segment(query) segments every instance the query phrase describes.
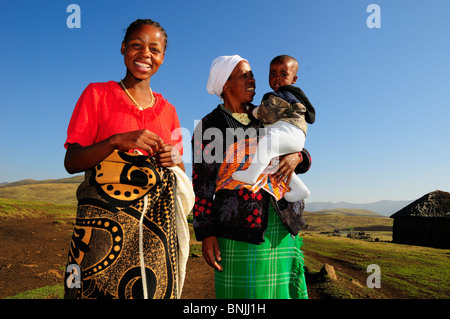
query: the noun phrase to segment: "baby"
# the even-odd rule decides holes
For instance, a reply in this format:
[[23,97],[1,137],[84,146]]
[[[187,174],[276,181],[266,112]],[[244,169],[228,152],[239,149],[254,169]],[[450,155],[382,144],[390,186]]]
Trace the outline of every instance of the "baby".
[[[292,85],[297,81],[298,62],[292,57],[284,55],[275,58],[270,62],[269,85],[274,91],[264,95],[261,104],[253,110],[253,115],[263,123],[267,129],[267,134],[259,140],[257,149],[250,165],[246,170],[236,171],[231,176],[236,180],[251,185],[255,184],[259,176],[269,164],[272,159],[282,155],[299,152],[303,149],[306,138],[307,123],[313,124],[315,120],[315,110],[301,89]],[[309,196],[310,191],[297,175],[293,174],[289,185],[291,190],[283,195],[288,202],[299,201]]]

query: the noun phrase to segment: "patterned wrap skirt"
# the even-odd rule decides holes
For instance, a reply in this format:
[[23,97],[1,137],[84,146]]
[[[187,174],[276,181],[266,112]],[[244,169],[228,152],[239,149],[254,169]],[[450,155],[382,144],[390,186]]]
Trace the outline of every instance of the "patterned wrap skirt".
[[85,180],[77,189],[78,205],[76,222],[69,251],[65,282],[65,299],[147,299],[177,298],[177,253],[176,220],[174,207],[175,189],[175,177],[171,170],[159,168],[152,157],[144,156],[115,151],[106,159],[85,174]]
[[292,237],[282,224],[274,209],[270,205],[268,223],[268,227],[265,233],[265,242],[259,245],[226,239],[221,237],[218,238],[220,247],[223,271],[221,272],[215,271],[215,287],[217,299],[308,299],[304,270],[304,258],[301,250],[302,238],[298,236]]

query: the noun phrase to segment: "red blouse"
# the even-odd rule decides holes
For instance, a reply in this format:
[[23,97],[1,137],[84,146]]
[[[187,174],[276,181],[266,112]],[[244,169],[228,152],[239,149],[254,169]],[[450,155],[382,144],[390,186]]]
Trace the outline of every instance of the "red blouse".
[[[165,143],[175,146],[179,151],[182,156],[183,152],[182,137],[179,121],[175,107],[171,104],[158,93],[152,93],[156,99],[154,107],[143,110],[139,110],[130,100],[117,82],[110,81],[105,83],[93,83],[89,84],[80,97],[76,105],[69,124],[67,134],[67,139],[64,146],[67,148],[68,144],[77,143],[83,146],[91,145],[99,142],[117,133],[122,133],[135,130],[146,129],[160,136]],[[147,154],[144,150],[140,151]]]

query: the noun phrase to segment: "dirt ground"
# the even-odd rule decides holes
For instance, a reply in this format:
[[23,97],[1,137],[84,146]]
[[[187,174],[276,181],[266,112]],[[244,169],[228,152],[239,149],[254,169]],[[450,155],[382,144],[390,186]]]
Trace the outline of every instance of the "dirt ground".
[[[6,219],[0,220],[0,299],[25,291],[46,286],[52,286],[63,282],[66,260],[73,229],[72,223],[63,221],[55,222],[54,216],[46,218],[20,219]],[[201,257],[191,257],[188,262],[185,284],[183,290],[182,299],[214,299],[214,273]],[[309,299],[321,299],[316,284],[308,284]],[[340,271],[348,267],[343,264],[338,266]],[[363,281],[365,278],[358,278],[360,275],[355,273],[353,277]],[[305,250],[305,256],[313,254]],[[321,256],[313,256],[316,258]],[[328,261],[324,259],[324,263]]]
[[[25,291],[46,286],[56,285],[64,281],[64,269],[67,259],[68,250],[74,226],[68,222],[55,222],[54,216],[48,218],[18,219],[6,219],[0,220],[0,299]],[[189,259],[182,298],[191,299],[214,299],[214,273],[206,264],[202,258],[194,257]]]

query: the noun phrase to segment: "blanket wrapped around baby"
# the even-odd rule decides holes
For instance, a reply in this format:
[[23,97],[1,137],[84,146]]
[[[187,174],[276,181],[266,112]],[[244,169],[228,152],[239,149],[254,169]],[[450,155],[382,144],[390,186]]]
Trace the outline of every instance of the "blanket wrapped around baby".
[[219,169],[218,176],[216,182],[216,191],[223,189],[235,190],[243,188],[247,188],[256,194],[261,188],[273,196],[278,202],[290,189],[284,180],[279,182],[273,174],[278,170],[278,159],[273,159],[271,163],[262,173],[254,185],[250,185],[233,179],[231,175],[236,171],[240,170],[244,170],[248,168],[254,156],[257,146],[258,139],[255,137],[247,139],[241,140],[230,145],[226,151],[225,158]]
[[[110,156],[93,168],[85,173],[85,179],[77,190],[78,205],[76,222],[69,252],[65,286],[65,298],[179,298],[180,292],[178,277],[179,268],[178,257],[176,204],[176,174],[174,170],[158,167],[154,158],[143,155],[114,151]],[[184,272],[185,261],[181,268]],[[186,218],[187,211],[181,218]],[[185,233],[184,240],[189,240]],[[188,191],[189,197],[194,197]]]

